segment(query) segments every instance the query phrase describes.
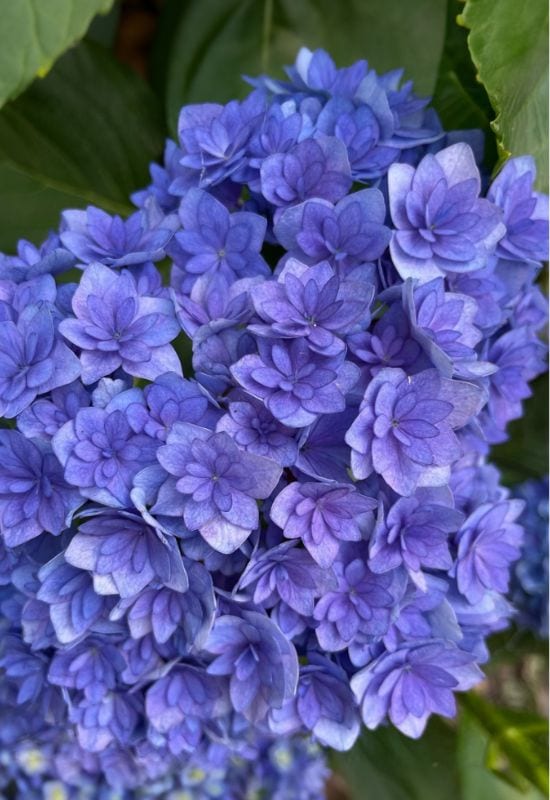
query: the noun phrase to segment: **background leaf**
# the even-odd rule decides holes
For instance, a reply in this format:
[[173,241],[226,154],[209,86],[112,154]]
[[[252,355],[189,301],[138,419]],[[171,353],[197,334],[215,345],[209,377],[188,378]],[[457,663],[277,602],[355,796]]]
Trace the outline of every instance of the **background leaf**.
[[504,157],[511,155],[533,154],[537,160],[539,188],[548,191],[548,5],[546,0],[531,0],[524,5],[514,0],[467,0],[461,20],[471,30],[468,39],[470,51],[480,79],[488,92],[496,117],[492,125]]
[[547,797],[549,786],[547,751],[548,751],[548,721],[530,712],[524,712],[498,707],[491,703],[475,692],[463,694],[460,699],[462,707],[466,709],[467,718],[472,718],[487,736],[488,740],[486,764],[497,773],[517,784],[519,788],[524,788],[527,781]]
[[457,18],[464,6],[462,0],[447,0],[447,15],[444,47],[433,96],[433,103],[441,119],[445,129],[450,130],[479,128],[485,133],[486,155],[485,161],[490,170],[494,166],[497,156],[494,137],[489,124],[492,117],[491,105],[484,87],[476,78],[476,72],[468,50],[466,29],[458,24]]
[[487,757],[490,746],[490,739],[476,721],[475,717],[463,709],[461,713],[457,739],[457,749],[456,753],[462,796],[465,800],[542,800],[542,795],[534,787],[526,791],[514,787],[496,775],[488,767]]
[[[56,221],[59,210],[93,203],[109,211],[125,213],[131,210],[129,194],[149,181],[148,164],[162,153],[164,129],[158,104],[151,90],[141,79],[119,64],[100,46],[84,42],[79,47],[65,54],[45,80],[34,83],[25,94],[6,105],[0,115],[0,162],[3,178],[0,182],[0,206],[11,210],[0,218],[0,239],[4,246],[13,245],[22,232],[41,232]],[[31,202],[26,206],[25,191]]]
[[454,760],[456,736],[452,728],[439,718],[431,718],[424,736],[418,740],[409,739],[392,727],[380,728],[375,731],[364,731],[353,749],[348,753],[334,753],[333,767],[344,776],[350,787],[353,800],[365,800],[366,796],[382,800],[451,800],[460,800],[460,796],[457,766]]
[[0,0],[0,107],[9,99],[16,96],[38,75],[43,76],[48,72],[56,58],[83,36],[94,16],[99,12],[106,13],[113,4],[112,0],[31,0]]
[[300,46],[327,48],[338,64],[347,65],[360,58],[368,58],[370,65],[380,71],[404,67],[406,77],[414,80],[418,92],[430,94],[435,85],[445,32],[445,3],[440,0],[417,0],[413,3],[404,3],[400,0],[301,0],[209,0],[171,0],[164,11],[157,40],[153,74],[156,87],[164,92],[170,129],[174,132],[179,109],[184,103],[201,102],[206,100],[224,102],[247,93],[247,86],[239,79],[242,74],[256,75],[262,72],[281,74],[281,65],[292,63]]

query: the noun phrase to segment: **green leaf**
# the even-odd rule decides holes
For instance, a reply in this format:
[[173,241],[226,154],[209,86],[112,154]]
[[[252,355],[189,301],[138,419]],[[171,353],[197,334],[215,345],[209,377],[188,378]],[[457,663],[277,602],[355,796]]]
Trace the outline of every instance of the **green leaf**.
[[60,59],[47,78],[34,84],[18,99],[7,104],[0,114],[0,163],[4,179],[0,181],[0,205],[4,211],[0,219],[0,239],[5,246],[8,239],[14,244],[19,233],[37,234],[56,222],[58,211],[67,206],[79,207],[91,203],[114,212],[125,213],[131,210],[129,194],[149,182],[148,164],[162,152],[164,132],[160,111],[154,94],[140,78],[119,64],[100,46],[84,42]]
[[531,384],[532,396],[524,402],[524,412],[522,417],[512,422],[509,427],[510,440],[491,449],[491,460],[503,471],[503,480],[509,486],[533,477],[540,477],[548,472],[548,443],[549,439],[548,422],[549,392],[548,374],[544,374]]
[[468,44],[480,80],[488,92],[496,117],[492,124],[503,158],[513,155],[532,154],[536,158],[538,170],[538,184],[541,189],[548,190],[548,49],[548,5],[546,0],[531,0],[524,6],[513,0],[467,0],[461,22],[469,28]]
[[548,735],[548,721],[532,713],[501,708],[492,704],[475,692],[469,692],[460,697],[461,704],[467,715],[475,721],[487,737],[487,746],[485,756],[485,764],[496,774],[521,790],[525,790],[528,786],[535,787],[547,797],[549,786],[547,751]]
[[23,238],[39,243],[46,237],[49,231],[57,226],[62,209],[81,206],[83,202],[80,197],[50,189],[9,165],[0,163],[0,204],[2,211],[0,218],[0,251],[13,252],[18,239]]
[[166,108],[171,129],[175,130],[179,109],[185,103],[212,101],[224,102],[244,95],[249,90],[239,77],[243,74],[255,75],[264,72],[280,74],[283,65],[293,63],[300,46],[327,48],[339,65],[346,65],[360,58],[366,58],[379,72],[404,66],[407,78],[413,79],[419,92],[430,93],[434,88],[443,45],[445,25],[445,4],[439,0],[418,0],[408,3],[398,0],[302,0],[227,0],[189,0],[185,3],[172,0],[163,13],[154,56],[154,75],[157,88],[166,92]]
[[463,8],[463,2],[459,0],[447,0],[447,18],[444,48],[433,97],[433,103],[441,118],[444,128],[450,130],[481,128],[486,135],[486,163],[491,170],[494,165],[497,156],[494,138],[490,128],[490,122],[492,111],[489,99],[484,88],[476,79],[475,69],[470,56],[467,41],[467,30],[457,24],[457,17]]
[[492,771],[489,757],[490,741],[487,735],[476,721],[475,717],[463,709],[460,716],[460,723],[458,728],[457,759],[463,798],[467,800],[542,800],[540,793],[533,788],[526,792],[515,788]]
[[50,69],[55,60],[67,49],[84,35],[93,17],[98,13],[106,13],[113,4],[113,0],[32,0],[0,0],[0,107],[9,99],[17,96],[37,75],[43,77]]
[[432,718],[424,735],[418,740],[409,739],[392,727],[364,732],[350,753],[336,753],[332,759],[332,765],[346,780],[350,787],[353,800],[364,800],[366,796],[383,800],[459,800],[460,796],[458,775],[454,758],[456,739],[454,730],[439,718]]

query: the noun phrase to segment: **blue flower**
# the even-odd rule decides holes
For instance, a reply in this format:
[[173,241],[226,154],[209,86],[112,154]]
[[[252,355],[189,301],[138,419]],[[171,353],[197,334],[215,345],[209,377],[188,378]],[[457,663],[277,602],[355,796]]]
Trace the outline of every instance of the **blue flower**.
[[186,526],[191,530],[199,530],[204,539],[219,552],[228,553],[235,551],[258,525],[259,517],[256,500],[268,497],[276,486],[282,470],[274,461],[239,449],[232,439],[224,432],[216,433],[189,423],[176,423],[168,436],[166,445],[159,448],[158,461],[169,473],[177,478],[176,488],[185,498],[183,517]]
[[480,680],[481,674],[472,654],[459,649],[449,643],[435,640],[411,645],[406,643],[392,653],[384,653],[352,678],[351,685],[357,700],[360,704],[363,721],[367,728],[374,729],[387,717],[400,731],[413,738],[418,738],[423,732],[430,714],[435,713],[448,717],[455,716],[456,710],[453,692],[467,690]]
[[260,170],[261,180],[261,191],[264,197],[277,208],[282,208],[302,202],[309,198],[317,197],[335,203],[346,195],[352,184],[350,167],[345,146],[335,137],[320,136],[315,139],[307,139],[297,144],[285,153],[278,153],[267,157],[263,162]]
[[340,280],[328,263],[324,262],[311,267],[289,258],[276,281],[267,281],[251,289],[251,297],[256,311],[264,323],[247,326],[249,330],[259,335],[274,338],[305,338],[312,351],[328,356],[335,356],[345,350],[344,336],[356,327],[365,326],[369,320],[369,309],[374,293],[374,287],[366,280],[363,272],[357,270],[349,280]]
[[170,251],[174,258],[177,272],[183,271],[184,279],[180,289],[187,291],[198,277],[204,274],[220,273],[232,281],[238,278],[269,274],[268,266],[260,254],[266,231],[266,220],[261,216],[245,211],[230,214],[223,204],[206,192],[198,189],[191,189],[186,194],[181,204],[179,213],[183,228],[175,237],[175,244]]
[[506,233],[497,246],[496,255],[503,259],[531,261],[548,261],[548,196],[532,190],[536,175],[536,167],[534,159],[530,155],[509,159],[504,165],[496,178],[492,183],[487,194],[489,200],[503,210]]
[[55,456],[47,446],[42,449],[18,432],[10,430],[0,430],[0,529],[7,546],[14,547],[37,537],[44,531],[57,535],[69,525],[73,514],[83,501],[78,492],[64,480],[63,471]]
[[83,264],[98,262],[113,267],[119,267],[142,264],[148,261],[157,261],[165,257],[165,249],[174,232],[174,218],[155,213],[154,205],[148,203],[145,209],[134,213],[124,221],[119,215],[111,216],[99,208],[90,206],[85,210],[71,210],[63,212],[60,238],[64,246]]
[[98,595],[94,590],[92,578],[88,572],[77,569],[65,562],[62,554],[43,566],[39,573],[41,585],[36,597],[49,606],[50,616],[58,640],[63,644],[73,643],[92,628],[102,618],[106,618],[113,602],[110,598]]
[[128,271],[117,273],[97,262],[87,267],[72,298],[72,306],[75,317],[63,320],[60,324],[60,333],[79,348],[83,383],[90,384],[122,367],[128,374],[152,380],[164,373],[171,371],[181,374],[181,366],[175,350],[168,344],[179,334],[179,326],[175,317],[172,303],[168,300],[140,295],[134,280]]
[[13,418],[29,406],[36,397],[58,387],[69,384],[79,376],[81,369],[77,357],[57,335],[52,312],[47,306],[28,305],[15,323],[10,320],[2,321],[0,328],[0,414],[5,417]]
[[372,573],[359,549],[356,555],[352,552],[345,561],[341,560],[336,561],[333,566],[339,584],[335,590],[326,592],[316,605],[314,612],[314,617],[318,623],[315,634],[322,649],[328,652],[335,652],[345,649],[360,634],[376,637],[383,636],[389,628],[391,617],[391,611],[402,594],[404,589],[403,573],[396,571],[382,575]]
[[486,591],[496,591],[506,595],[508,590],[511,564],[519,559],[523,535],[523,530],[516,521],[524,507],[523,500],[506,500],[495,504],[483,504],[468,517],[456,535],[457,547],[456,574],[458,589],[473,604],[479,602]]
[[418,486],[440,486],[447,482],[450,464],[459,458],[461,449],[453,429],[464,426],[476,413],[482,404],[483,394],[476,385],[442,378],[432,369],[408,377],[403,370],[388,368],[380,371],[368,386],[357,418],[346,435],[346,440],[352,449],[351,465],[355,478],[366,478],[374,471],[381,475],[389,486],[401,495],[410,496]]
[[155,580],[175,591],[186,592],[188,585],[186,570],[176,541],[151,527],[138,515],[122,511],[118,513],[106,511],[81,524],[77,533],[72,539],[65,553],[66,561],[76,567],[94,573],[94,588],[100,594],[118,594],[123,598],[136,596]]
[[345,751],[351,748],[359,735],[360,723],[346,673],[336,665],[327,659],[312,653],[309,657],[310,663],[301,669],[296,697],[279,710],[273,709],[269,716],[269,727],[275,733],[285,735],[300,731],[302,727],[311,732],[317,741],[326,746]]
[[[247,146],[261,121],[264,113],[265,103],[261,95],[253,93],[244,102],[232,101],[224,106],[212,103],[186,106],[181,110],[178,122],[178,134],[183,154],[180,163],[190,172],[195,173],[195,178],[200,188],[213,186],[230,177],[238,170],[246,166]],[[176,177],[169,190],[178,194],[184,194],[189,185],[185,178]]]
[[365,189],[345,197],[334,205],[322,199],[312,199],[284,211],[276,221],[274,232],[279,242],[296,257],[312,264],[327,259],[337,268],[347,270],[364,262],[374,260],[382,255],[390,241],[391,233],[385,225],[385,206],[382,194],[376,189]]
[[369,512],[376,508],[376,501],[357,492],[353,486],[335,483],[293,482],[287,486],[278,494],[273,503],[270,514],[272,519],[283,531],[285,537],[294,539],[299,538],[318,565],[325,569],[329,568],[338,556],[341,542],[348,541],[360,541],[363,537],[362,529],[366,528],[371,516]]
[[314,422],[318,415],[345,410],[345,396],[358,380],[358,370],[352,363],[344,360],[344,353],[331,358],[312,352],[304,338],[296,338],[287,343],[283,340],[258,340],[258,355],[246,355],[231,368],[231,373],[240,384],[255,397],[262,399],[273,416],[289,427],[304,427]]
[[270,709],[279,708],[295,694],[298,677],[298,659],[294,647],[269,618],[257,612],[243,611],[242,616],[222,615],[217,619],[205,648],[216,657],[206,670],[211,675],[228,676],[230,697],[234,708],[252,722],[258,722],[264,719]]
[[416,169],[406,164],[391,165],[388,175],[388,185],[391,216],[396,229],[391,244],[391,255],[402,279],[412,277],[424,282],[451,272],[471,272],[484,266],[505,232],[501,210],[485,199],[479,199],[480,177],[471,148],[467,144],[458,143],[436,153],[425,156]]
[[131,504],[130,493],[134,476],[146,465],[154,462],[157,442],[145,434],[134,434],[123,410],[107,405],[107,409],[85,408],[79,410],[74,420],[68,421],[53,438],[53,448],[64,469],[65,480],[72,486],[77,487],[82,495],[108,506],[122,508]]

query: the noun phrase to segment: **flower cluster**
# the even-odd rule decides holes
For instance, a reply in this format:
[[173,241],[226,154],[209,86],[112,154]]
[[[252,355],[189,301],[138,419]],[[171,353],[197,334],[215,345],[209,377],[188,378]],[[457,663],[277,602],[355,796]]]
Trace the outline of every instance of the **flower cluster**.
[[542,638],[548,639],[549,633],[548,607],[549,603],[549,481],[547,476],[541,479],[531,479],[516,487],[513,492],[525,502],[525,508],[520,520],[525,532],[521,556],[515,567],[512,583],[512,594],[513,602],[518,612],[516,620],[521,627],[529,628]]
[[166,775],[162,773],[134,791],[112,789],[105,781],[85,780],[75,787],[58,778],[54,762],[56,749],[46,745],[37,747],[28,742],[18,745],[14,751],[0,749],[0,789],[7,793],[0,793],[2,799],[15,796],[31,800],[168,800],[241,800],[267,797],[271,800],[321,800],[324,796],[324,787],[329,771],[319,746],[299,736],[274,742],[270,737],[263,737],[246,753],[234,756],[227,747],[217,744],[201,748],[193,753],[188,762]]
[[[241,759],[280,735],[304,734],[321,745],[347,750],[361,730],[389,722],[411,737],[420,736],[431,713],[454,716],[456,693],[480,681],[487,634],[505,627],[512,610],[505,598],[512,565],[520,554],[522,501],[509,496],[487,458],[491,444],[505,440],[508,421],[520,416],[531,380],[545,369],[545,349],[537,334],[545,322],[544,301],[534,281],[547,252],[547,198],[534,191],[535,163],[527,156],[509,160],[491,184],[479,164],[476,134],[443,131],[436,114],[395,71],[379,77],[364,61],[338,70],[326,52],[301,50],[285,82],[260,77],[244,101],[182,108],[177,142],[167,142],[164,164],[151,167],[152,184],[132,196],[138,210],[126,221],[95,208],[64,212],[59,231],[38,249],[22,241],[17,255],[0,258],[0,477],[2,744],[13,749],[28,741],[54,752],[55,768],[72,786],[99,779],[129,792],[173,773],[213,746]],[[288,798],[310,797],[296,778]]]

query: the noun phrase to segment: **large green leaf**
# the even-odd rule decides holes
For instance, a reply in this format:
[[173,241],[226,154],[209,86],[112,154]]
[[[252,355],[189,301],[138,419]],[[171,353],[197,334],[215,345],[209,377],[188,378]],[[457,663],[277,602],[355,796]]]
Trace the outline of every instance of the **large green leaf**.
[[346,780],[352,792],[352,800],[364,800],[367,796],[381,800],[460,800],[460,794],[457,767],[454,759],[456,740],[455,732],[440,719],[432,718],[424,735],[420,740],[410,740],[393,727],[381,728],[373,732],[365,731],[349,753],[333,754],[333,766]]
[[496,151],[493,134],[490,129],[490,122],[492,111],[489,99],[483,85],[476,80],[476,73],[468,49],[466,28],[457,24],[457,17],[463,9],[463,2],[459,0],[447,0],[447,18],[444,48],[433,97],[433,103],[439,114],[444,127],[449,130],[480,128],[486,135],[486,162],[488,167],[492,168],[496,159]]
[[497,707],[475,692],[471,692],[461,696],[461,703],[466,712],[466,719],[471,718],[485,734],[487,741],[485,752],[485,763],[488,768],[522,790],[534,786],[547,797],[549,788],[548,763],[547,755],[548,747],[548,721],[530,712],[525,712]]
[[548,443],[549,437],[548,424],[549,391],[548,374],[539,377],[531,386],[533,396],[524,402],[524,412],[521,418],[513,421],[509,427],[509,440],[504,444],[494,447],[491,452],[491,460],[502,470],[505,483],[511,485],[535,477],[539,477],[548,471]]
[[[504,780],[500,776],[495,775],[491,744],[489,737],[474,716],[463,709],[460,718],[458,730],[456,754],[462,797],[466,800],[542,800],[542,796],[538,790],[533,787],[527,790],[523,785],[520,790]],[[520,776],[515,774],[516,782]]]
[[55,222],[59,210],[67,205],[78,206],[92,203],[108,210],[124,213],[130,210],[129,194],[148,182],[148,163],[162,152],[164,132],[160,111],[154,94],[141,79],[119,64],[101,47],[85,42],[61,58],[45,79],[34,84],[18,99],[7,104],[0,114],[0,164],[4,164],[0,186],[0,239],[5,246],[23,232],[29,235],[40,232]]
[[[544,722],[537,717],[498,708],[472,693],[462,696],[464,702],[456,724],[452,726],[435,717],[431,719],[424,735],[418,740],[408,739],[393,727],[381,728],[373,732],[365,731],[350,753],[332,753],[332,768],[344,778],[350,789],[352,800],[364,800],[371,797],[377,800],[543,800],[538,787],[544,784]],[[521,756],[521,746],[528,751]]]
[[16,96],[38,75],[42,77],[49,71],[54,61],[69,47],[82,37],[96,13],[106,13],[113,4],[112,0],[41,0],[0,0],[0,107],[9,99]]
[[243,95],[248,89],[239,76],[243,74],[253,75],[268,71],[279,74],[282,65],[292,63],[300,46],[327,48],[339,64],[346,65],[359,58],[367,58],[373,67],[381,71],[404,66],[407,77],[414,79],[419,91],[429,93],[433,90],[443,46],[446,4],[440,0],[417,0],[408,4],[400,0],[288,0],[189,0],[185,3],[173,0],[167,4],[161,23],[154,62],[157,88],[166,91],[166,103],[170,126],[174,131],[178,110],[185,102],[224,101]]
[[461,20],[470,30],[468,40],[470,51],[480,79],[487,91],[496,115],[492,124],[504,157],[529,153],[536,157],[539,173],[539,186],[545,190],[548,185],[548,6],[546,0],[528,0],[527,4],[513,0],[467,0]]

